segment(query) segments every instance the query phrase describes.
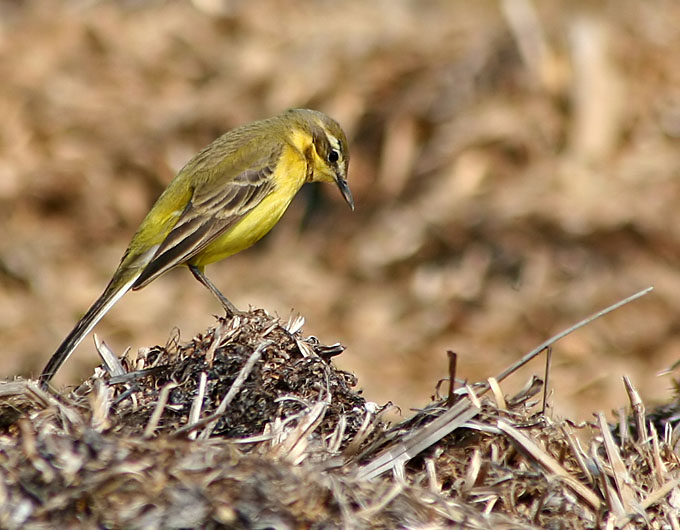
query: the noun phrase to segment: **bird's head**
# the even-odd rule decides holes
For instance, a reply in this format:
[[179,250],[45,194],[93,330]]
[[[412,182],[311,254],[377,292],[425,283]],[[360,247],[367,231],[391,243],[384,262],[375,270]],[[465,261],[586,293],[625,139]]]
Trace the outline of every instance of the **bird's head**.
[[312,182],[335,182],[348,205],[354,210],[354,201],[347,182],[347,174],[349,159],[349,153],[345,133],[337,122],[321,112],[305,109],[294,109],[287,112],[294,114],[300,125],[311,138],[311,142],[305,154],[310,162],[311,172],[308,180]]

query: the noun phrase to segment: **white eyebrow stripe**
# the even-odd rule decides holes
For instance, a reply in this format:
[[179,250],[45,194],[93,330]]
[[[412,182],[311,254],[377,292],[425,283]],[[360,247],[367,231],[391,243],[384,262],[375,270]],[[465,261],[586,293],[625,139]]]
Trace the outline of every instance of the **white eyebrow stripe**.
[[338,139],[334,136],[326,132],[326,135],[329,142],[332,148],[340,153],[341,153],[340,144]]

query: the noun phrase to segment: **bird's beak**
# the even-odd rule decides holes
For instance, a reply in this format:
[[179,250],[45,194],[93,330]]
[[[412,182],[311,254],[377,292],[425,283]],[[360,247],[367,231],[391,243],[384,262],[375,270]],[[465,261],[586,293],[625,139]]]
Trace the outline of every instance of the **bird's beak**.
[[346,179],[342,175],[337,175],[335,179],[337,185],[343,197],[353,211],[355,208],[354,201]]

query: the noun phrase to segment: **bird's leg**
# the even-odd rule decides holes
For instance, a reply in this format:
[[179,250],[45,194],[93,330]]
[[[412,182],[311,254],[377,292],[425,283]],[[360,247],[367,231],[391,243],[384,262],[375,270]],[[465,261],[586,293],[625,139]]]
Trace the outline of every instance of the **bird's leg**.
[[232,316],[242,314],[242,311],[238,310],[219,290],[205,275],[202,269],[194,265],[188,265],[189,269],[197,280],[211,292],[219,301],[228,316]]

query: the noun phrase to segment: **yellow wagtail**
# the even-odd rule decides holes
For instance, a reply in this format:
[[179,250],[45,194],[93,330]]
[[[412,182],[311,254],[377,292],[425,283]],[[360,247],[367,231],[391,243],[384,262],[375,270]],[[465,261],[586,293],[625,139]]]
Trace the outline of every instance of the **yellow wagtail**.
[[106,313],[127,291],[140,289],[167,271],[179,265],[186,265],[196,278],[217,297],[229,315],[238,311],[204,274],[205,266],[248,248],[269,232],[279,220],[304,182],[335,182],[347,203],[354,209],[353,199],[346,180],[349,154],[345,135],[339,124],[321,112],[304,109],[292,109],[278,116],[239,127],[218,138],[191,159],[179,172],[156,202],[140,225],[107,287],[57,349],[41,373],[40,380],[44,388],[76,347]]

